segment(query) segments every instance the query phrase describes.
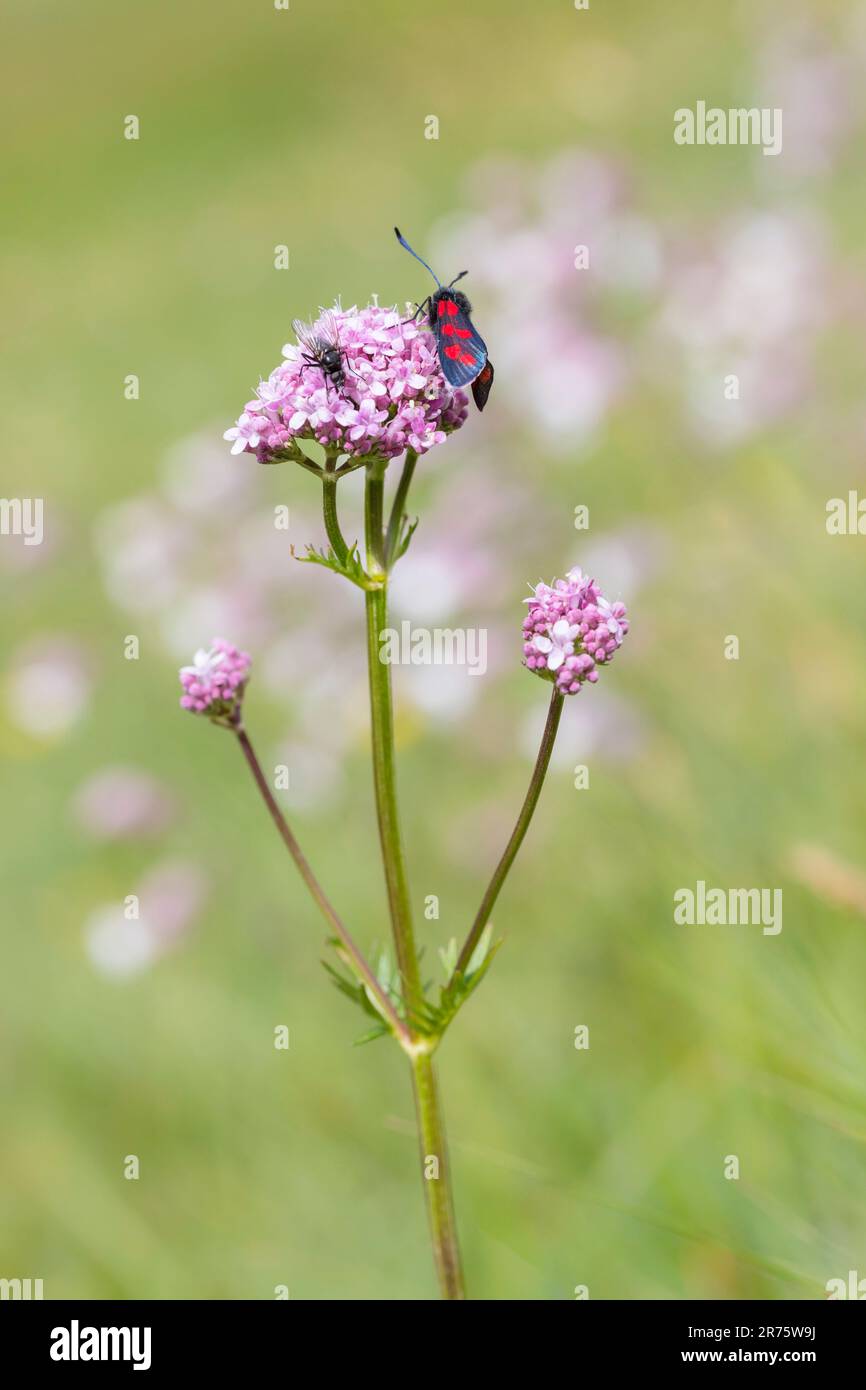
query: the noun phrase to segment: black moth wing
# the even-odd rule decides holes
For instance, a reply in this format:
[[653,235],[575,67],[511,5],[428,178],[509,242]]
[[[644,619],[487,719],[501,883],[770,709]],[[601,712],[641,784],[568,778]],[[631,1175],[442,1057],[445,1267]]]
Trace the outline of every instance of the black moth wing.
[[484,367],[480,373],[471,384],[472,394],[479,412],[483,411],[492,388],[495,373],[492,362],[488,358]]
[[460,306],[456,299],[445,292],[435,296],[435,301],[431,308],[432,323],[442,372],[449,384],[454,387],[463,387],[473,382],[482,371],[487,361],[487,351],[485,343],[475,328],[469,316]]

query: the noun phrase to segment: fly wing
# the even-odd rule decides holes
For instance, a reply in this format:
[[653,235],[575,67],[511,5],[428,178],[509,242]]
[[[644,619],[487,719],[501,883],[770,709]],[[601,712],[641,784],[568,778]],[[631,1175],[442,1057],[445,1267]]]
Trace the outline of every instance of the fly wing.
[[340,347],[339,326],[332,310],[323,310],[318,321],[318,338],[328,346]]
[[479,376],[487,360],[487,348],[468,315],[463,312],[455,300],[443,295],[437,302],[434,328],[440,364],[446,380],[454,387],[462,387],[471,383]]
[[300,319],[294,319],[292,327],[300,346],[313,356],[318,356],[318,346],[319,336],[315,331],[312,325]]

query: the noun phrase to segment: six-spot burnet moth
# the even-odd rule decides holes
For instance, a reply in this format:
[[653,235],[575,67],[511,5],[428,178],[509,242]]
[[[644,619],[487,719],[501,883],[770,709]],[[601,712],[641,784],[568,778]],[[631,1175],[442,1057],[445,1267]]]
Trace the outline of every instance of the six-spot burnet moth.
[[486,346],[471,321],[471,305],[466,295],[451,288],[469,272],[463,271],[447,286],[443,286],[431,268],[411,247],[395,226],[395,233],[400,244],[429,271],[438,288],[417,306],[413,319],[426,309],[436,343],[440,365],[444,376],[452,387],[463,387],[470,384],[478,411],[483,410],[493,384],[494,370],[487,354]]

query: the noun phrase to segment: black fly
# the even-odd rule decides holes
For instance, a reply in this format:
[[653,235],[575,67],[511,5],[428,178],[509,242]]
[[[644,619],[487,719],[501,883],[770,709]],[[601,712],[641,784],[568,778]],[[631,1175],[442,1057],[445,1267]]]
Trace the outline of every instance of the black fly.
[[318,367],[322,372],[326,382],[331,382],[338,392],[343,392],[346,382],[346,372],[351,370],[345,366],[345,355],[340,343],[337,321],[331,311],[324,311],[315,326],[296,318],[293,323],[294,332],[302,349],[301,359],[304,365],[302,371],[308,367]]

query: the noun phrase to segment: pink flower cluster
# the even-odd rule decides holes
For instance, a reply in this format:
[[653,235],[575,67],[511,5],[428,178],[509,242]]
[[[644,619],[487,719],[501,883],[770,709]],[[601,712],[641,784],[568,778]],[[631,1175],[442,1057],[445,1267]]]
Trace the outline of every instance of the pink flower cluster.
[[629,628],[625,606],[619,602],[611,604],[602,594],[594,581],[576,568],[550,586],[540,582],[527,602],[529,611],[523,623],[525,666],[554,683],[562,694],[576,694],[585,681],[594,682],[598,680],[598,666],[609,663]]
[[249,677],[251,665],[250,657],[222,639],[214,639],[211,649],[197,651],[192,665],[181,668],[179,675],[184,693],[180,700],[181,707],[195,713],[205,714],[211,718],[224,720],[230,718],[239,708],[245,685]]
[[234,453],[253,452],[262,464],[297,457],[295,440],[314,440],[332,452],[353,456],[391,459],[411,448],[420,454],[440,443],[466,420],[468,400],[464,392],[451,390],[440,371],[433,335],[425,323],[403,322],[397,310],[372,306],[324,311],[311,330],[312,337],[331,343],[335,333],[345,379],[341,387],[304,358],[309,355],[304,347],[288,343],[283,349],[284,360],[260,386],[235,425],[224,433]]

